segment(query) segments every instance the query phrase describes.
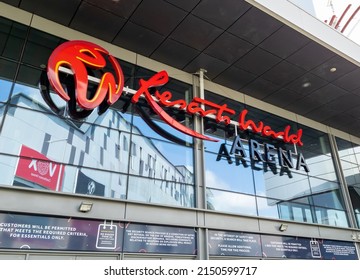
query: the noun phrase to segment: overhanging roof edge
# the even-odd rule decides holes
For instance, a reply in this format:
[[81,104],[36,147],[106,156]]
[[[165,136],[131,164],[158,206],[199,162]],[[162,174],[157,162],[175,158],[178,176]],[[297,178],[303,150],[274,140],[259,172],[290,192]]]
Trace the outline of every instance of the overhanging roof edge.
[[331,27],[327,25],[289,1],[287,0],[270,1],[264,0],[244,0],[247,2],[256,7],[292,28],[342,57],[359,66],[360,66],[360,45],[359,45]]

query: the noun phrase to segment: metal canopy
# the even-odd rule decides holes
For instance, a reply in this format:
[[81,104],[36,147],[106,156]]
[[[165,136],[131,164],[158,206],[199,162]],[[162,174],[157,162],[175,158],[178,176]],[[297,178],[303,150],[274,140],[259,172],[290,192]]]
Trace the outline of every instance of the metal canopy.
[[269,103],[330,126],[360,137],[360,71],[359,67],[242,0],[117,0],[6,0],[4,2],[77,30],[138,53],[190,73],[194,73],[200,68],[207,69],[207,76],[212,81]]

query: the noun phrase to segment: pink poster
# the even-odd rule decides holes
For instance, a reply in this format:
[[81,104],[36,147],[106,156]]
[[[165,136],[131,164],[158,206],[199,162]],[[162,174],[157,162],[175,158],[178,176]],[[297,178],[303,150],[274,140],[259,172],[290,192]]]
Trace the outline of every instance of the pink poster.
[[58,191],[61,185],[62,180],[64,171],[63,169],[63,165],[49,160],[49,159],[40,153],[28,147],[23,145],[20,152],[20,157],[15,175],[18,177],[37,184],[46,188],[53,190]]

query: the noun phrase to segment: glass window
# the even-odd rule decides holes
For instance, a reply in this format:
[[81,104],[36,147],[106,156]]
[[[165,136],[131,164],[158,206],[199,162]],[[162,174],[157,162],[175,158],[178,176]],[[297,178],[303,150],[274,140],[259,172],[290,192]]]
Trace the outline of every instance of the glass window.
[[[254,185],[252,171],[250,162],[245,160],[241,161],[240,159],[238,160],[233,156],[230,157],[231,162],[230,164],[225,157],[219,158],[218,154],[205,151],[205,170],[206,186],[211,188],[220,189],[231,191],[235,191],[243,193],[254,194]],[[228,146],[229,152],[232,146]]]
[[62,39],[53,35],[48,34],[44,32],[31,28],[28,37],[26,44],[22,61],[25,64],[33,66],[37,68],[44,68],[47,64],[49,58],[54,49],[59,45],[66,41]]
[[[41,95],[39,87],[39,83],[42,70],[27,66],[23,65],[19,68],[19,72],[12,92],[10,103],[19,106],[23,106],[25,105],[18,100],[23,99],[21,100],[27,99],[27,105],[24,106],[33,108],[37,110],[46,111],[51,111]],[[51,93],[51,97],[56,105],[57,105],[63,114],[66,103],[56,94]]]
[[[334,210],[343,210],[343,201],[332,157],[328,134],[312,129],[252,107],[232,104],[238,111],[234,114],[240,114],[239,118],[232,116],[233,120],[240,122],[236,132],[234,126],[216,122],[208,118],[204,118],[204,127],[206,135],[217,139],[218,142],[205,141],[205,159],[207,196],[209,208],[238,213],[247,212],[246,202],[253,201],[255,212],[260,216],[312,223],[325,223],[323,219],[328,219],[330,224],[344,225],[348,222],[343,219],[345,212],[341,211],[337,214],[339,218],[329,217]],[[266,127],[274,132],[284,132],[289,125],[290,133],[302,141],[303,145],[298,145],[299,141],[292,144],[286,142],[280,137],[275,139],[264,132],[255,132],[256,129],[262,129]],[[206,94],[219,104],[223,104],[226,100],[211,94]],[[314,206],[318,209],[325,209],[319,221]],[[233,206],[231,201],[237,200],[244,201],[244,205]],[[241,128],[246,124],[248,129]],[[252,197],[245,194],[257,195]],[[227,200],[229,205],[223,202]]]
[[281,218],[284,219],[290,219],[290,217],[288,217],[284,214],[283,213],[281,207],[280,209],[279,201],[274,199],[262,197],[257,196],[259,197],[256,197],[258,211],[258,215],[262,217],[265,217],[277,219]]
[[227,116],[232,120],[237,121],[240,113],[245,107],[244,105],[232,99],[222,96],[213,93],[205,90],[205,98],[206,100],[218,105],[222,105],[226,104],[228,108],[234,111],[234,113],[231,113],[227,111],[222,115]]
[[[72,179],[74,180],[73,184],[64,184],[64,188],[63,191],[76,193],[81,194],[93,195],[112,198],[123,199],[126,197],[126,190],[127,176],[124,174],[112,172],[106,172],[96,169],[89,169],[78,167],[71,167],[67,166],[64,168],[70,169],[69,173],[72,172],[75,176],[68,181]],[[74,186],[73,189],[68,189],[67,186]]]
[[256,216],[257,214],[256,205],[256,201],[255,196],[241,194],[232,192],[224,191],[217,190],[208,188],[206,193],[207,197],[207,209],[214,210],[224,212],[228,212],[240,214],[251,215]]
[[[180,181],[170,181],[153,179],[145,178],[134,176],[129,176],[128,196],[127,196],[129,200],[142,201],[142,202],[163,204],[170,205],[188,207],[195,207],[195,195],[194,186],[185,183]],[[185,177],[181,180],[185,181]]]
[[346,213],[345,211],[338,210],[334,209],[330,209],[326,208],[317,207],[315,208],[317,221],[320,224],[342,227],[347,227],[349,226]]
[[355,213],[356,218],[358,226],[360,225],[360,188],[351,186],[349,186],[349,191],[353,208]]
[[30,67],[25,66],[21,66],[19,71],[13,91],[11,103],[16,104],[17,99],[15,98],[19,95],[27,96],[28,99],[35,103],[34,106],[37,104],[41,104],[46,108],[48,107],[41,96],[41,93],[39,89],[39,83],[41,72],[40,70]]
[[[358,156],[359,149],[360,145],[351,142],[337,137],[336,140],[337,148],[339,153],[341,166],[346,182],[350,196],[352,205],[357,222],[358,227],[360,227],[360,207],[359,198],[360,176],[360,166]],[[335,202],[337,197],[333,195]],[[334,215],[331,216],[334,217]]]
[[132,136],[132,140],[136,145],[142,149],[142,159],[139,154],[137,154],[132,156],[133,160],[133,169],[131,170],[131,174],[140,175],[139,173],[142,162],[147,157],[147,162],[144,168],[144,176],[148,176],[152,178],[163,179],[167,180],[173,177],[176,181],[180,181],[189,184],[194,184],[194,179],[193,152],[191,148],[186,147],[171,143],[148,138],[149,137],[144,137],[134,134]]
[[334,181],[338,181],[338,179],[335,171],[335,167],[332,159],[331,150],[328,134],[323,132],[318,131],[306,126],[298,125],[303,131],[303,135],[302,137],[304,145],[302,147],[298,147],[298,150],[303,154],[307,164],[308,164],[310,170],[309,175],[319,177],[325,179]]
[[0,58],[0,102],[5,102],[8,100],[11,90],[13,84],[12,80],[13,81],[15,76],[17,64],[13,62],[3,59]]
[[339,189],[339,184],[334,182],[326,181],[321,179],[315,178],[310,177],[310,181],[313,201],[314,205],[319,206],[327,207],[329,208],[344,209],[344,205],[340,190]]
[[280,218],[282,219],[286,219],[294,221],[312,223],[314,222],[314,219],[310,205],[303,204],[290,202],[279,203],[280,214]]
[[[38,111],[32,107],[34,103],[29,100],[28,96],[18,95],[18,99],[17,103],[24,107],[9,107],[0,138],[5,143],[0,151],[17,155],[22,145],[30,148],[42,154],[50,159],[61,163],[96,168],[106,170],[112,170],[120,172],[127,172],[128,166],[128,152],[124,151],[118,151],[118,147],[122,147],[121,142],[121,134],[129,138],[130,125],[118,127],[115,122],[111,128],[112,133],[108,134],[109,120],[112,120],[112,113],[109,109],[101,118],[97,118],[93,124],[87,123],[76,124],[66,119],[60,118],[50,113],[46,114]],[[116,113],[117,118],[122,118],[121,114]],[[23,108],[28,105],[28,109]]]
[[254,170],[254,178],[256,190],[256,194],[259,195],[282,200],[289,200],[298,199],[298,198],[311,195],[310,191],[310,187],[308,177],[294,172],[284,173],[279,172],[276,174],[269,172],[264,173],[263,170]]
[[[10,156],[6,154],[2,153],[0,153],[0,184],[9,186],[13,185],[15,171],[17,167],[18,157],[14,156]],[[4,142],[0,140],[0,146],[3,150]]]
[[20,56],[22,51],[26,36],[28,28],[27,26],[20,24],[4,18],[0,18],[0,56],[3,57],[18,61],[20,60]]
[[355,152],[353,147],[353,143],[350,142],[340,138],[336,137],[336,142],[339,155],[341,161],[348,162],[355,164],[357,164],[358,163],[356,158],[355,156]]
[[82,167],[62,164],[51,160],[37,151],[23,145],[19,153],[19,157],[2,154],[0,152],[0,184],[7,185],[12,185],[43,190],[59,191],[79,194],[83,194],[124,199],[126,195],[127,176],[124,174],[98,170],[100,169],[89,169]]

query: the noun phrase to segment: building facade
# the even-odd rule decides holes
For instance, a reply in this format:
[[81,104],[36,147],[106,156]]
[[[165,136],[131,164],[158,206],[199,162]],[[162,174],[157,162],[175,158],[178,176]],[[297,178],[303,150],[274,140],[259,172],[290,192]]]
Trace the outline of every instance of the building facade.
[[[10,5],[1,2],[0,37],[0,259],[242,259],[357,259],[360,234],[359,138],[350,134],[205,79],[206,73],[201,69],[193,74],[182,71]],[[119,99],[108,108],[88,110],[80,106],[71,107],[49,83],[49,59],[58,47],[75,40],[90,42],[106,48],[122,68],[124,90]],[[101,79],[106,71],[114,74],[109,61],[105,69],[87,71],[90,80],[86,98],[92,99]],[[69,97],[78,90],[74,81],[75,73],[63,69],[59,79]],[[139,92],[142,86],[162,70],[168,71],[169,81],[148,87],[148,94]]]

